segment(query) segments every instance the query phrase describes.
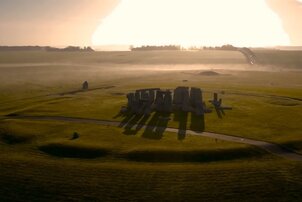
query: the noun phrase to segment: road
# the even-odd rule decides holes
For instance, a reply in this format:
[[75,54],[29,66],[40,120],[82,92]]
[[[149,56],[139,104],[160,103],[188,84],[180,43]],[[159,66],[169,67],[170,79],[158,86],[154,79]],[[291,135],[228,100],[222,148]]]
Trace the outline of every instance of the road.
[[[285,158],[292,160],[298,161],[302,161],[302,155],[289,150],[280,146],[276,144],[263,141],[255,140],[242,137],[214,133],[208,132],[196,132],[191,130],[181,131],[190,135],[206,137],[221,140],[232,142],[241,143],[258,147],[272,154]],[[2,120],[15,119],[29,120],[52,121],[70,122],[75,123],[83,123],[96,124],[106,126],[114,126],[119,127],[122,122],[114,121],[104,120],[85,118],[63,117],[59,116],[7,116],[5,117],[1,117]],[[179,129],[173,128],[164,128],[165,131],[175,133],[180,133]],[[148,127],[145,125],[138,126],[143,130]],[[137,127],[138,125],[133,125],[133,127]]]

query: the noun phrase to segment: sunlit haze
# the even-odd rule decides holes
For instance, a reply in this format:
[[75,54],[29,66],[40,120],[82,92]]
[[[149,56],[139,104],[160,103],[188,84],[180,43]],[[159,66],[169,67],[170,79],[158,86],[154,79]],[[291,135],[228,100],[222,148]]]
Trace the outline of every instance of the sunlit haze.
[[220,0],[181,0],[177,1],[173,0],[122,0],[120,4],[115,8],[111,14],[104,18],[93,35],[92,39],[93,45],[101,45],[118,44],[139,46],[142,45],[153,45],[176,44],[184,46],[215,45],[232,44],[238,46],[260,46],[289,45],[290,41],[289,37],[282,27],[282,23],[278,15],[274,13],[264,0],[230,0],[226,1]]
[[226,44],[232,44],[238,46],[270,46],[281,45],[302,46],[302,24],[298,22],[302,17],[302,4],[300,0],[63,0],[0,0],[0,45],[42,45],[59,46],[78,45],[83,46],[92,45],[117,49],[130,46],[172,44],[186,46],[212,46]]

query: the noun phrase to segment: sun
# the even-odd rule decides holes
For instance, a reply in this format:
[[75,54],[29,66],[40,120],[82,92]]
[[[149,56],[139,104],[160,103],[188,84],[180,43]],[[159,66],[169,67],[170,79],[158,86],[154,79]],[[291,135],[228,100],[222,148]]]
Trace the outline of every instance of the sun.
[[101,22],[92,37],[92,41],[93,45],[132,45],[136,46],[147,45],[158,45],[175,44],[185,46],[213,46],[217,45],[230,44],[238,46],[262,46],[289,45],[290,41],[287,33],[283,30],[281,21],[278,17],[268,6],[264,0],[227,0],[229,1],[218,0],[122,0],[115,10]]

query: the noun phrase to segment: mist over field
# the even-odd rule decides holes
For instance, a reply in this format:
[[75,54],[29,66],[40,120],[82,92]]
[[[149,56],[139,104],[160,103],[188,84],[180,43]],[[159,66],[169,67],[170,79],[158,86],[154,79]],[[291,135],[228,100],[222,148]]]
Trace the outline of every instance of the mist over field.
[[302,46],[301,27],[298,20],[301,15],[301,0],[230,0],[226,1],[210,0],[55,0],[0,0],[0,201],[201,201],[302,201],[302,137]]

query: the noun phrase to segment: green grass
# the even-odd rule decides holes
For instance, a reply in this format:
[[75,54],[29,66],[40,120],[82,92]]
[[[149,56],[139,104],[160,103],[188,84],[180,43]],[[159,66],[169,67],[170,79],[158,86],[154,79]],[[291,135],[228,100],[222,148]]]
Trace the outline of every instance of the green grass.
[[246,62],[245,57],[241,53],[232,51],[218,51],[205,50],[196,52],[186,51],[136,51],[132,52],[128,51],[120,52],[59,52],[33,51],[0,51],[0,60],[2,64],[27,63],[61,63],[92,64],[105,63],[128,64],[170,64],[173,60],[172,64],[210,64],[214,63],[223,64],[245,64]]
[[[142,137],[144,130],[140,131],[135,135],[127,135],[123,134],[124,129],[116,127],[109,127],[90,124],[63,123],[54,121],[34,121],[12,120],[1,121],[0,128],[10,128],[10,134],[17,136],[34,136],[34,141],[30,144],[35,144],[39,147],[40,146],[52,144],[74,145],[80,147],[85,147],[88,145],[102,148],[106,148],[114,152],[121,153],[138,150],[165,150],[163,149],[185,151],[183,150],[192,151],[202,149],[208,150],[211,149],[230,149],[235,147],[242,148],[246,148],[245,145],[233,143],[216,141],[212,139],[196,137],[197,136],[190,136],[180,142],[177,138],[177,134],[165,132],[161,140],[156,140]],[[72,136],[75,131],[80,135],[79,139],[71,140]],[[30,129],[27,125],[31,125]]]
[[[301,108],[302,102],[294,99],[302,99],[302,94],[300,89],[302,73],[298,72],[249,72],[220,70],[221,75],[217,77],[207,77],[196,75],[199,71],[195,70],[189,71],[190,74],[185,74],[179,71],[162,71],[160,76],[155,72],[152,73],[141,70],[135,72],[129,73],[122,79],[116,79],[114,75],[109,84],[115,85],[115,88],[84,92],[72,95],[61,96],[57,95],[13,102],[3,106],[2,114],[16,113],[26,115],[34,115],[39,116],[44,115],[78,117],[91,118],[108,120],[123,121],[123,117],[113,118],[118,114],[120,107],[126,104],[125,94],[138,88],[156,87],[169,88],[173,88],[184,84],[181,79],[186,78],[189,82],[184,85],[200,87],[204,90],[204,97],[205,101],[212,99],[212,92],[219,92],[224,91],[223,97],[223,103],[227,106],[232,106],[233,110],[229,111],[225,111],[226,115],[220,120],[216,113],[206,114],[205,119],[205,130],[214,132],[240,136],[256,139],[274,142],[288,146],[290,142],[296,142],[296,146],[291,148],[299,152],[302,148],[299,147],[300,137]],[[173,114],[169,116],[173,119],[167,125],[171,127],[179,127],[180,122],[174,121]],[[190,113],[187,118],[187,128],[190,129],[191,121]],[[92,85],[99,86],[106,85],[101,79],[98,84],[92,82]],[[148,124],[153,115],[143,122]],[[127,69],[127,67],[122,67],[119,69]],[[101,74],[102,68],[98,70]],[[76,89],[76,87],[69,89],[72,90]],[[133,76],[138,76],[134,79],[133,80]],[[66,82],[69,81],[67,76]],[[211,107],[209,103],[206,104]]]
[[202,164],[166,163],[131,163],[123,161],[119,162],[104,162],[100,160],[88,160],[60,159],[37,156],[30,154],[11,154],[9,158],[1,153],[0,158],[0,184],[2,188],[0,192],[2,200],[51,201],[64,201],[68,200],[79,201],[87,200],[118,201],[150,201],[154,199],[173,201],[199,201],[202,197],[202,201],[212,201],[213,199],[221,201],[298,201],[301,197],[300,189],[302,185],[300,181],[302,168],[300,163],[291,162],[270,157],[251,160],[246,160],[206,163]]
[[[26,63],[30,64],[47,63],[52,63],[56,64],[61,63],[90,64],[134,64],[246,64],[246,59],[240,52],[232,51],[201,50],[196,52],[188,51],[149,51],[119,52],[61,52],[31,51],[0,51],[0,63],[5,64],[19,64]],[[296,68],[300,69],[302,62],[301,58],[302,52],[300,51],[287,51],[263,49],[256,49],[252,51],[255,53],[257,60],[256,64],[289,68]]]
[[[212,139],[193,136],[188,136],[180,142],[176,134],[170,133],[164,133],[160,140],[156,140],[143,137],[143,132],[139,132],[136,136],[129,136],[122,134],[122,129],[111,127],[97,126],[90,124],[61,124],[58,126],[54,123],[41,121],[37,122],[29,121],[6,121],[1,127],[11,128],[10,137],[31,137],[31,142],[27,141],[23,142],[22,152],[28,151],[23,148],[28,143],[29,150],[39,150],[50,156],[77,158],[92,158],[105,157],[116,161],[123,160],[150,162],[204,162],[234,160],[259,157],[267,154],[255,148],[239,144],[220,141],[216,141]],[[78,139],[72,140],[72,130],[80,134]],[[31,130],[26,129],[29,124],[34,128]],[[5,144],[12,145],[12,143],[4,140]],[[16,150],[18,149],[16,144]]]
[[302,51],[293,51],[273,50],[268,50],[262,49],[264,50],[254,50],[257,60],[257,64],[258,63],[262,65],[273,65],[290,68],[296,68],[300,69],[301,68],[302,60]]
[[[177,139],[176,134],[165,133],[161,140],[142,139],[141,134],[134,136],[128,136],[121,133],[120,128],[99,126],[87,124],[71,124],[56,122],[34,121],[4,121],[1,125],[12,129],[12,133],[19,136],[35,134],[31,142],[11,145],[4,141],[0,142],[1,147],[0,162],[0,192],[2,200],[59,201],[72,200],[76,201],[91,200],[113,201],[130,200],[151,200],[155,197],[161,200],[178,201],[198,200],[201,198],[205,201],[219,200],[230,201],[253,201],[257,200],[268,201],[298,200],[301,196],[300,191],[302,184],[298,180],[301,176],[302,167],[300,163],[288,161],[268,154],[255,148],[244,145],[220,141],[216,142],[212,139],[192,136],[187,137],[181,141]],[[74,131],[78,132],[79,138],[75,140],[70,140]],[[98,154],[102,155],[92,157],[90,154]]]
[[[126,128],[53,121],[14,120],[13,116],[8,120],[0,120],[0,201],[148,201],[156,199],[163,201],[298,201],[302,198],[301,191],[302,186],[301,179],[302,167],[301,163],[287,160],[267,153],[255,147],[208,138],[157,131],[153,132],[139,128],[130,128],[131,124],[139,122],[151,125],[156,122],[153,114],[149,117],[135,117]],[[173,89],[177,86],[191,86],[203,88],[205,101],[212,99],[212,93],[224,91],[223,104],[234,107],[232,111],[226,111],[221,120],[215,112],[204,115],[205,130],[274,142],[300,152],[302,151],[301,124],[302,73],[298,71],[290,71],[280,66],[281,62],[268,62],[281,68],[277,70],[262,66],[250,66],[245,64],[245,58],[235,52],[213,51],[189,52],[150,52],[64,53],[30,52],[0,52],[0,115],[14,114],[42,116],[65,116],[122,121],[127,117],[117,117],[120,107],[126,104],[125,94],[139,88],[157,87]],[[169,127],[194,127],[193,118],[189,112],[186,124],[184,114],[170,116]],[[114,86],[114,88],[60,95],[60,94],[81,89],[81,83],[87,79],[91,88]],[[206,70],[218,72],[218,76],[203,76],[199,73]],[[264,60],[278,60],[271,51],[271,57],[261,57],[257,51],[257,57]],[[72,139],[74,132],[79,133],[79,138]],[[202,125],[202,118],[197,122]]]
[[34,137],[34,135],[25,133],[24,132],[20,133],[16,133],[12,132],[12,129],[6,126],[2,126],[0,129],[0,139],[4,142],[8,144],[19,144],[31,142]]

